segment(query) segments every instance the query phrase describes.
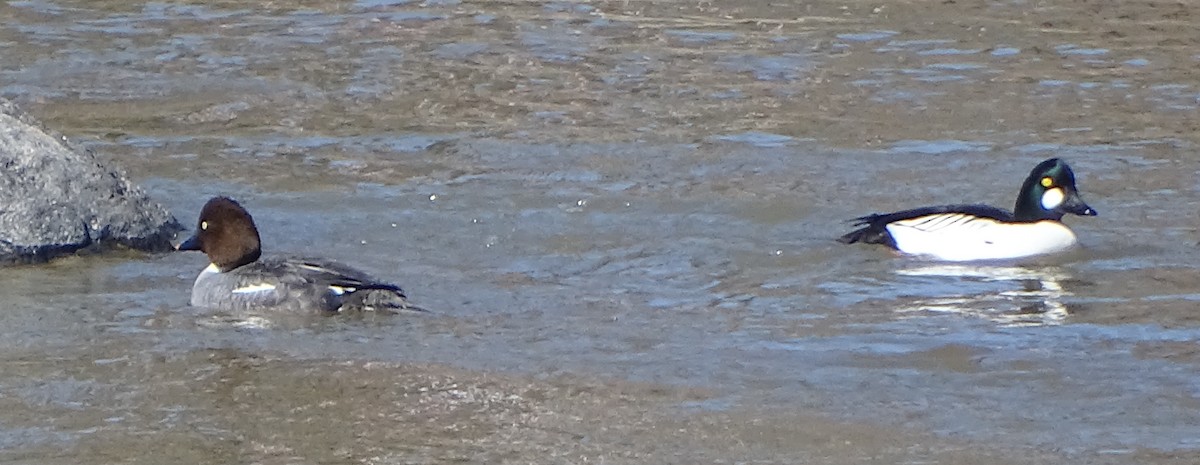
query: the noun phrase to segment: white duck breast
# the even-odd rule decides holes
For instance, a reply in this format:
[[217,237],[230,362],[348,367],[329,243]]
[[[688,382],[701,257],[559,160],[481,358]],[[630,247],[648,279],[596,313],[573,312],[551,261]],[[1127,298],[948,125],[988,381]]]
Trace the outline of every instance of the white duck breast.
[[948,261],[961,261],[1017,258],[1063,251],[1077,243],[1075,234],[1060,222],[1048,220],[1028,223],[1006,223],[995,219],[975,216],[963,213],[939,213],[889,223],[885,228],[894,240],[897,249],[905,253],[929,256]]

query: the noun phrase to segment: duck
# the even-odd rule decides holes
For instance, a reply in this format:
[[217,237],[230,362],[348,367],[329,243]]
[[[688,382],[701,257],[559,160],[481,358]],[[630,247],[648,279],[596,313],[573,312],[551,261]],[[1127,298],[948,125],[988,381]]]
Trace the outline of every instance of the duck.
[[1021,186],[1013,211],[982,204],[967,204],[932,206],[887,213],[867,215],[850,220],[857,229],[838,238],[841,243],[882,244],[904,254],[954,262],[1013,259],[1063,252],[1077,245],[1077,236],[1061,221],[1065,214],[1096,217],[1097,211],[1085,203],[1078,192],[1074,173],[1067,163],[1058,158],[1051,158],[1036,165]]
[[210,265],[200,272],[193,284],[190,301],[191,306],[234,311],[277,311],[322,314],[373,311],[392,313],[403,311],[424,312],[428,310],[411,304],[406,294],[399,286],[381,281],[362,271],[327,259],[280,256],[263,256],[259,232],[250,213],[235,200],[223,195],[209,199],[201,210],[194,234],[175,248],[180,251],[201,251],[209,258]]

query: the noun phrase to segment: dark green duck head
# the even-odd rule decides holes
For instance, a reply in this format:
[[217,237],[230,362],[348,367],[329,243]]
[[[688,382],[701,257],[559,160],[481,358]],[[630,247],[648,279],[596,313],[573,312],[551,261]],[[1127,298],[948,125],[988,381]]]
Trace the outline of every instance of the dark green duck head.
[[1094,216],[1098,213],[1086,204],[1077,193],[1074,175],[1070,167],[1060,159],[1054,158],[1042,162],[1033,169],[1021,188],[1014,211],[1014,220],[1024,222],[1033,222],[1043,220],[1059,221],[1067,213],[1085,216]]

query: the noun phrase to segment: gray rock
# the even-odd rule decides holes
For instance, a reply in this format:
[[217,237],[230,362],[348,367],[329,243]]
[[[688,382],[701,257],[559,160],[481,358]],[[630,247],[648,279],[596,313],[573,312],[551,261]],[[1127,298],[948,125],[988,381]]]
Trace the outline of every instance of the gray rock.
[[71,145],[63,136],[44,127],[10,101],[0,99],[0,264],[43,262],[52,258],[84,249],[102,249],[114,244],[146,251],[167,251],[171,249],[171,240],[182,227],[168,212],[127,179],[123,173],[106,166],[89,151]]

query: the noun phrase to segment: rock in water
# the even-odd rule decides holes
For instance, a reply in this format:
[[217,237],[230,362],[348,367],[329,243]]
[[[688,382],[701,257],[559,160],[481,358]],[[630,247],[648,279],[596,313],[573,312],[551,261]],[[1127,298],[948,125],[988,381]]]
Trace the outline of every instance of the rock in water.
[[89,151],[71,145],[63,136],[45,128],[10,101],[0,99],[0,264],[44,262],[52,258],[87,248],[103,247],[115,244],[146,251],[167,251],[171,249],[171,240],[182,228],[166,209],[154,202],[139,188],[131,183],[123,173],[106,166]]

